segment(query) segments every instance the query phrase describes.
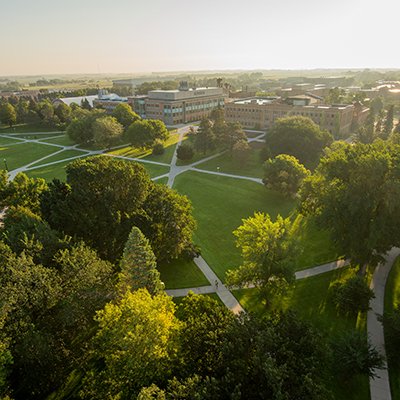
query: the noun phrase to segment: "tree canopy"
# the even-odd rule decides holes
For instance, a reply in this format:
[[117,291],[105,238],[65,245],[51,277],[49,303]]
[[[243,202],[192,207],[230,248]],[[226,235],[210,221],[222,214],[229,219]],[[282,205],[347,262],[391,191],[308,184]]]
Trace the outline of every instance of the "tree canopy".
[[333,139],[332,135],[327,131],[323,130],[309,118],[300,116],[292,116],[277,120],[273,126],[268,132],[266,139],[266,146],[272,157],[282,154],[287,154],[295,157],[303,164],[308,165],[312,165],[316,164],[324,148],[332,143]]

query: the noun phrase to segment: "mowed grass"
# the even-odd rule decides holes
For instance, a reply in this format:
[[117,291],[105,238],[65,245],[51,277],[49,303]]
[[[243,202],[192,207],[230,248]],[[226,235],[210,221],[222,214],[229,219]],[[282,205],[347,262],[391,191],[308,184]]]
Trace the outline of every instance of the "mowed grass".
[[41,132],[53,132],[57,130],[55,128],[46,126],[41,123],[35,123],[33,124],[17,124],[10,128],[9,126],[4,125],[0,125],[0,133],[20,133]]
[[34,143],[23,143],[23,144],[11,146],[4,145],[0,147],[0,160],[6,160],[8,167],[9,171],[19,168],[28,164],[43,157],[51,154],[57,151],[57,147]]
[[[385,292],[385,305],[384,310],[385,314],[393,311],[396,307],[400,306],[400,258],[398,258],[393,266],[388,278],[386,285]],[[399,365],[394,365],[390,361],[390,357],[388,362],[390,383],[392,395],[392,400],[400,400],[400,369]],[[398,354],[394,352],[395,351],[388,346],[386,349],[389,356],[393,358],[398,358]]]
[[169,172],[170,167],[154,164],[137,162],[140,164],[146,169],[150,176],[152,178],[163,175]]
[[242,219],[253,215],[255,211],[268,212],[274,219],[278,213],[286,216],[290,213],[294,205],[293,201],[282,198],[279,194],[266,190],[264,186],[253,182],[211,175],[190,171],[177,176],[174,186],[180,193],[187,195],[192,202],[194,208],[193,213],[198,225],[194,238],[196,243],[200,245],[203,256],[220,278],[224,279],[225,272],[229,269],[240,265],[241,261],[240,253],[235,244],[235,239],[232,232],[242,224]]
[[263,143],[258,142],[250,143],[251,151],[247,162],[241,165],[232,156],[230,152],[226,152],[219,156],[204,163],[198,164],[196,168],[238,175],[261,178],[263,177],[263,166],[260,157],[260,152],[264,145]]
[[[136,147],[127,146],[120,148],[108,151],[109,153],[120,156],[135,158],[145,158],[145,159],[159,162],[169,164],[171,162],[176,145],[179,139],[179,135],[173,132],[164,144],[165,150],[163,154],[159,155],[152,155],[152,149],[134,148]],[[184,140],[187,138],[185,136]]]
[[49,143],[58,144],[64,146],[71,146],[75,144],[74,141],[69,138],[69,136],[64,134],[65,135],[60,135],[59,137],[51,139],[44,139],[42,140]]
[[[334,340],[339,335],[357,329],[365,332],[366,328],[366,317],[365,313],[358,316],[344,316],[339,314],[330,300],[331,293],[330,289],[335,283],[345,281],[356,273],[354,268],[347,267],[320,275],[296,281],[292,289],[284,296],[273,301],[272,308],[284,310],[294,310],[300,318],[304,319],[310,323],[321,332],[323,336]],[[359,376],[344,382],[338,379],[329,383],[329,388],[334,392],[334,399],[343,400],[365,400],[369,399],[369,389],[368,378]],[[268,312],[260,298],[257,289],[244,289],[234,291],[235,296],[246,310],[261,314]]]
[[11,137],[4,137],[0,136],[0,146],[11,144],[21,143],[22,141],[15,139]]
[[177,259],[167,264],[163,264],[158,267],[161,276],[161,280],[165,283],[166,289],[190,288],[191,287],[205,286],[210,284],[206,278],[200,270],[192,260]]
[[62,162],[51,165],[33,169],[24,172],[29,176],[37,178],[42,178],[49,182],[54,179],[58,179],[62,181],[66,181],[66,174],[65,167],[72,161],[65,161],[67,162]]
[[[75,150],[65,150],[53,155],[39,162],[34,164],[35,166],[44,165],[57,161],[60,161],[74,157],[83,156],[87,153],[81,151]],[[62,149],[58,149],[58,151],[60,150]]]

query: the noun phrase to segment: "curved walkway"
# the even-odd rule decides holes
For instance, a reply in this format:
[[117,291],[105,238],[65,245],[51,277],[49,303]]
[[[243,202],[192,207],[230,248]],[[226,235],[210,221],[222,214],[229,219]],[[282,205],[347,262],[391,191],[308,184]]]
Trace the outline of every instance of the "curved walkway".
[[[400,255],[400,248],[394,248],[385,256],[385,262],[377,266],[374,272],[370,286],[370,288],[375,292],[375,297],[371,302],[371,308],[368,312],[367,319],[367,331],[372,345],[386,358],[384,335],[384,329],[382,323],[377,319],[384,314],[384,302],[386,281],[396,258]],[[374,371],[377,376],[378,377],[369,379],[371,400],[391,400],[391,394],[388,370],[385,368]]]

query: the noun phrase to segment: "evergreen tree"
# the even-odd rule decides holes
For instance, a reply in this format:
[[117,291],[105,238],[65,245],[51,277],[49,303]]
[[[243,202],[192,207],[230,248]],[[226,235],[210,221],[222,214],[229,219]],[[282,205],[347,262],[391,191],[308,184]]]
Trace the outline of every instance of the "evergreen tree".
[[164,289],[164,285],[160,279],[160,275],[157,269],[156,258],[148,241],[139,228],[133,227],[126,242],[121,263],[121,272],[119,275],[119,281],[118,285],[121,291],[131,290],[134,291],[140,288],[145,288],[153,295],[163,290]]
[[213,131],[211,121],[207,119],[203,119],[201,122],[195,138],[194,148],[198,151],[203,152],[204,155],[208,151],[214,149],[216,140],[215,135]]

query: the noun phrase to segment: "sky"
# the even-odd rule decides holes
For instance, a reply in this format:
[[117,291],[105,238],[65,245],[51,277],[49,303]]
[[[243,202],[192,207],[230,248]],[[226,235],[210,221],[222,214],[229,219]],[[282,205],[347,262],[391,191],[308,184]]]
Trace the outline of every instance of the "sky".
[[38,75],[84,73],[129,73],[201,70],[352,68],[400,68],[399,31],[397,20],[400,13],[400,0],[169,0],[0,0],[0,76],[15,75]]

